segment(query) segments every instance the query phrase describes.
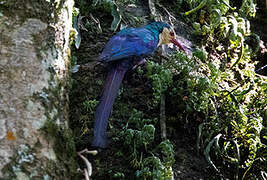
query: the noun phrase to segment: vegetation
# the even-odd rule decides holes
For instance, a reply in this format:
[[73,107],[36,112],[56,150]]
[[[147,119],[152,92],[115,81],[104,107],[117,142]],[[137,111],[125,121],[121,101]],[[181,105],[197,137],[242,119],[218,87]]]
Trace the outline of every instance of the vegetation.
[[[133,176],[137,179],[172,179],[172,167],[175,162],[175,152],[180,146],[174,147],[172,133],[165,139],[161,139],[159,124],[159,107],[162,95],[166,95],[166,101],[169,105],[166,109],[167,128],[169,132],[177,130],[177,125],[190,128],[191,136],[195,136],[195,150],[205,157],[210,166],[216,173],[215,179],[223,178],[238,179],[267,179],[267,167],[266,163],[267,153],[267,132],[266,128],[267,110],[267,81],[266,77],[255,73],[256,58],[259,53],[260,36],[251,31],[251,21],[256,15],[256,1],[250,0],[231,1],[227,0],[178,0],[164,6],[175,9],[172,13],[179,13],[188,23],[192,25],[195,38],[200,40],[198,46],[193,52],[191,57],[182,53],[173,53],[168,56],[167,60],[163,60],[158,57],[150,58],[145,67],[138,67],[136,75],[131,79],[131,83],[127,82],[122,88],[117,99],[110,121],[110,125],[112,133],[112,140],[116,145],[111,144],[112,149],[116,151],[113,161],[126,160],[126,170],[121,167],[104,171],[108,173],[110,178],[124,179],[128,175]],[[111,30],[114,31],[133,21],[137,24],[144,21],[141,19],[130,17],[123,10],[123,4],[137,3],[137,1],[110,1],[101,0],[92,2],[91,7],[98,8],[89,10],[97,15],[100,8],[105,15],[112,14],[107,27],[111,25]],[[89,89],[85,98],[80,99],[76,106],[83,109],[72,115],[72,123],[79,122],[81,126],[75,125],[74,129],[78,139],[78,146],[83,146],[79,139],[91,131],[94,111],[97,104],[96,98],[99,92]],[[99,19],[90,24],[87,20],[85,28],[100,34],[105,30],[98,23]],[[102,87],[102,81],[98,79],[91,79],[91,87],[98,89]],[[85,12],[84,1],[79,1],[81,13]],[[75,80],[74,87],[77,87],[79,80]],[[133,86],[139,87],[138,96],[136,90]],[[74,98],[79,92],[75,91]],[[91,74],[92,78],[97,76]],[[130,169],[134,169],[132,173]]]
[[[241,179],[266,178],[266,151],[266,134],[266,123],[262,122],[264,117],[266,122],[266,104],[267,106],[266,93],[267,83],[265,78],[255,74],[255,64],[252,59],[259,49],[259,36],[250,32],[250,23],[249,19],[255,16],[256,12],[256,5],[254,1],[248,1],[244,0],[235,4],[229,4],[229,1],[206,1],[199,13],[200,17],[199,21],[195,22],[193,26],[196,34],[201,35],[207,40],[202,44],[204,49],[208,50],[208,59],[200,59],[203,70],[201,74],[206,76],[195,76],[192,86],[188,88],[189,94],[189,99],[199,99],[200,101],[193,104],[194,110],[204,113],[205,117],[199,127],[198,142],[198,148],[203,151],[207,160],[222,177],[225,172],[230,172],[235,179]],[[254,42],[254,47],[248,43],[252,38]],[[194,10],[186,12],[186,15],[193,13]],[[193,91],[195,86],[198,91]],[[210,157],[213,153],[214,160]],[[197,92],[196,96],[192,95]],[[211,46],[211,49],[206,48]],[[221,57],[218,62],[218,57]]]

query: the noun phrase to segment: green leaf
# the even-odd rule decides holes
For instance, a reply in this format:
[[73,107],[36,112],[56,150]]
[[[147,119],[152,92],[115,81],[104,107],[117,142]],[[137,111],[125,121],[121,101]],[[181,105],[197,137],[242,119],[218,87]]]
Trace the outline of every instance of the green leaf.
[[79,16],[78,15],[74,17],[73,20],[73,27],[75,31],[75,47],[78,49],[80,45],[81,41],[81,34],[80,33],[78,21],[79,21]]
[[211,159],[210,155],[210,151],[212,146],[214,142],[218,141],[219,139],[222,135],[223,134],[219,134],[211,140],[208,145],[205,149],[204,153],[206,158],[206,159],[211,166],[218,172],[219,172],[219,170],[215,165]]
[[207,60],[207,52],[200,49],[197,49],[193,51],[193,56],[197,57],[198,58],[202,61],[203,61],[203,62]]
[[201,33],[201,27],[200,23],[194,22],[193,25],[194,31],[195,29],[194,33],[198,35],[202,34]]
[[150,124],[151,125],[144,125],[143,129],[142,127],[141,135],[141,139],[144,144],[149,144],[149,143],[154,141],[155,128],[154,126]]
[[111,30],[116,31],[118,28],[121,21],[121,17],[122,18],[118,7],[114,2],[111,8],[111,13],[113,17],[113,20],[111,26]]
[[202,8],[207,4],[208,0],[202,0],[200,4],[195,8],[191,10],[186,12],[185,15],[188,15],[196,11],[197,11]]

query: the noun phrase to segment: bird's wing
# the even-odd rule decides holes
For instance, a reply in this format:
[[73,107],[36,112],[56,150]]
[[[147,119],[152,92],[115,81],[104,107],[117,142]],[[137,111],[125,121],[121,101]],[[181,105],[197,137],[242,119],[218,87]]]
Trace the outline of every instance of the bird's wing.
[[128,28],[121,31],[111,38],[109,42],[106,45],[100,57],[101,60],[107,62],[117,60],[134,56],[143,56],[151,54],[156,50],[158,42],[158,37],[154,37],[156,36],[150,31],[144,28]]

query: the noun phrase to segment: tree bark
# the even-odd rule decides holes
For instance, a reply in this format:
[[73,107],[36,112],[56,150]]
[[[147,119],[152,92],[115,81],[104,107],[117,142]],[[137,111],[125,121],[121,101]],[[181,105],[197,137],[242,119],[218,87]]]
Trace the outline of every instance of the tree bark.
[[66,92],[68,83],[69,47],[69,36],[72,23],[72,8],[74,4],[73,0],[47,1],[49,0],[7,0],[0,3],[0,178],[8,179],[12,178],[19,179],[70,179],[76,171],[74,163],[75,155],[75,148],[71,132],[68,128],[68,95]]

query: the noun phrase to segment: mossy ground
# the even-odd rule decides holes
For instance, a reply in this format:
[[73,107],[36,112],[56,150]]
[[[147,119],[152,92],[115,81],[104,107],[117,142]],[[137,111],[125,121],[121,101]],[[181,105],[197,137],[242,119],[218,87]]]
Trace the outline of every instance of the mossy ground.
[[[110,142],[109,148],[99,155],[88,157],[93,166],[93,179],[135,179],[135,174],[136,170],[130,164],[130,160],[126,149],[123,149],[123,143],[118,135],[126,124],[133,110],[136,109],[144,113],[144,118],[151,119],[158,118],[160,114],[160,110],[159,106],[153,107],[152,95],[153,93],[151,81],[146,78],[144,74],[137,73],[137,70],[129,70],[126,74],[118,96],[113,107],[112,114],[109,119],[108,133]],[[101,14],[98,18],[100,19],[103,33],[98,33],[92,29],[81,32],[82,38],[80,49],[73,49],[72,55],[77,64],[81,65],[79,71],[72,75],[72,87],[70,93],[70,126],[74,132],[77,151],[89,147],[92,140],[94,113],[95,109],[88,108],[87,104],[100,98],[101,92],[108,69],[102,65],[93,61],[100,53],[108,39],[114,34],[110,29],[111,16]],[[196,132],[188,130],[196,127],[197,123],[191,127],[185,126],[184,122],[173,122],[169,120],[168,125],[172,129],[168,129],[168,137],[175,146],[175,157],[176,161],[173,167],[174,176],[183,179],[197,179],[211,176],[210,172],[204,158],[198,155],[196,151]],[[157,124],[156,131],[156,143],[160,142],[160,128]],[[171,118],[171,114],[174,110],[168,107],[169,119]],[[82,168],[85,165],[81,159],[79,163]],[[89,20],[89,16],[85,16],[84,21]],[[145,72],[146,68],[144,66],[140,69]],[[124,177],[120,176],[122,172]]]
[[[96,100],[100,98],[102,89],[108,69],[100,64],[96,64],[95,60],[99,55],[105,44],[114,33],[110,29],[110,25],[112,21],[112,17],[110,13],[100,12],[94,12],[94,16],[99,18],[103,32],[100,34],[94,26],[89,26],[88,31],[81,30],[82,42],[79,49],[73,49],[72,54],[74,60],[81,66],[78,72],[72,74],[72,87],[70,91],[70,126],[74,132],[77,151],[90,147],[93,133],[93,124]],[[151,119],[160,117],[160,106],[152,106],[153,93],[151,81],[145,77],[146,70],[145,65],[139,69],[145,73],[140,73],[136,70],[131,70],[127,72],[124,79],[118,96],[113,107],[112,114],[109,119],[108,134],[110,142],[109,147],[99,155],[95,156],[87,156],[93,166],[93,179],[135,179],[135,174],[136,170],[130,164],[129,154],[124,147],[123,143],[118,135],[119,133],[127,123],[133,109],[144,112],[144,118]],[[175,156],[175,162],[173,169],[175,179],[221,179],[215,172],[211,170],[203,156],[198,154],[196,149],[197,128],[201,120],[201,114],[196,115],[192,115],[189,123],[184,119],[175,119],[179,110],[172,108],[171,104],[171,100],[166,97],[167,136],[174,146]],[[159,123],[156,126],[156,143],[161,142]],[[84,17],[82,22],[91,22],[89,12],[81,12]],[[79,162],[81,168],[84,167],[84,163],[81,159]],[[152,61],[160,61],[155,56]],[[230,172],[223,172],[230,175]],[[178,79],[180,77],[173,77]]]
[[[115,174],[119,172],[124,173],[128,179],[135,179],[135,169],[132,168],[129,163],[130,159],[129,160],[125,153],[123,156],[120,152],[124,151],[122,142],[117,140],[119,138],[117,134],[121,131],[126,124],[132,112],[133,108],[138,110],[144,112],[145,118],[151,119],[159,117],[160,112],[159,107],[152,108],[152,91],[151,82],[143,76],[139,75],[136,71],[129,71],[124,78],[122,86],[113,108],[112,114],[109,119],[108,133],[110,141],[109,148],[98,156],[94,157],[89,157],[93,167],[93,179],[113,179]],[[80,70],[72,76],[73,82],[70,99],[70,118],[71,122],[70,127],[74,130],[76,145],[78,151],[83,149],[89,147],[92,140],[94,111],[86,109],[85,102],[89,100],[98,100],[100,97],[102,87],[105,80],[107,70],[104,66],[92,64],[92,66],[84,67],[80,68]],[[189,178],[200,178],[206,176],[206,169],[207,165],[203,157],[197,155],[196,148],[196,134],[185,129],[189,127],[184,126],[182,122],[176,122],[170,126],[172,126],[172,133],[168,132],[168,138],[170,138],[175,147],[176,154],[175,155],[176,162],[173,168],[175,175],[179,177]],[[157,127],[156,134],[157,142],[160,142],[160,136],[159,127]],[[93,37],[91,39],[83,43],[91,42],[94,46]],[[79,57],[78,52],[82,52],[82,48],[74,54]],[[83,162],[81,161],[78,163],[83,167]],[[102,43],[98,49],[102,49],[103,45]],[[96,51],[92,51],[93,56]],[[89,55],[86,59],[90,59]]]

